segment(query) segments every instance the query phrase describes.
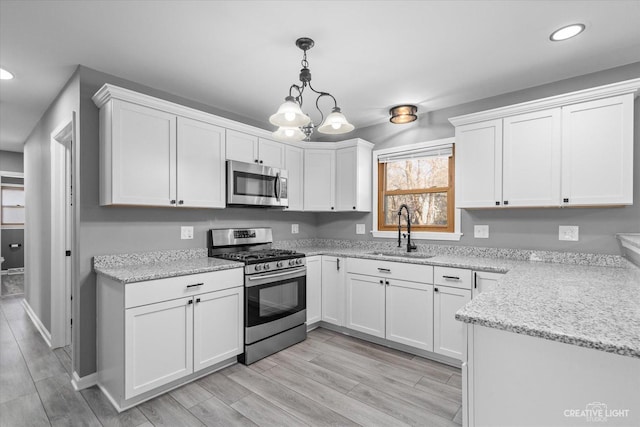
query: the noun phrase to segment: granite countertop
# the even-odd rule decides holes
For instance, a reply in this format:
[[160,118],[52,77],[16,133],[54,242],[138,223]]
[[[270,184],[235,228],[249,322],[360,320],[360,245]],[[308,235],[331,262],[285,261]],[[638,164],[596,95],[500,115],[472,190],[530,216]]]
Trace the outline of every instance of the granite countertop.
[[[426,245],[418,245],[421,252],[409,254],[390,245],[377,245],[372,242],[328,241],[309,239],[305,241],[283,241],[273,246],[297,250],[309,256],[327,255],[460,268],[505,273],[495,289],[481,294],[456,313],[456,320],[632,357],[640,358],[640,269],[619,256],[605,255]],[[94,257],[94,270],[99,274],[126,283],[242,267],[242,263],[207,257],[207,249],[195,249]],[[425,258],[426,253],[434,257]]]
[[244,263],[207,257],[207,249],[202,250],[163,251],[134,254],[111,255],[99,256],[94,257],[94,272],[120,282],[124,284],[164,278],[244,267]]

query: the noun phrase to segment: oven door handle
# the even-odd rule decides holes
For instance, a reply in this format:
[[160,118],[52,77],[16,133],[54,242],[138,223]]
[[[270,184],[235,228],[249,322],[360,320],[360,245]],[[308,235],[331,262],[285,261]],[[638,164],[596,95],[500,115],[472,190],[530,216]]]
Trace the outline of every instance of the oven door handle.
[[[306,266],[299,268],[290,270],[276,273],[268,275],[262,275],[250,276],[246,278],[250,281],[248,282],[255,281],[262,281],[274,278],[285,276],[291,276],[291,278],[300,277],[305,274],[297,274],[306,272]],[[250,284],[247,286],[255,286],[258,284]]]

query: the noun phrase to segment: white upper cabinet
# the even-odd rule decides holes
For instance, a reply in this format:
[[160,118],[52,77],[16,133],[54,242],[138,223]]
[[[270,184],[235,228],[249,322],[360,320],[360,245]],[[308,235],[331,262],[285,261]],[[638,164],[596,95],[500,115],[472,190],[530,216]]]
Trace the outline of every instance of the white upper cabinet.
[[336,211],[349,211],[370,212],[372,207],[372,145],[363,141],[358,141],[356,146],[336,149]]
[[309,148],[305,148],[304,211],[351,211],[370,212],[372,201],[372,152],[373,144],[360,139],[354,139],[335,143],[318,143]]
[[504,118],[503,122],[502,205],[519,207],[526,206],[557,206],[560,194],[561,138],[561,113],[558,108]]
[[456,127],[455,134],[455,185],[456,207],[460,208],[501,206],[502,196],[502,120],[493,120]]
[[284,145],[285,166],[288,173],[288,195],[289,205],[286,210],[293,211],[303,211],[304,207],[304,152],[303,148],[289,145]]
[[640,88],[640,78],[623,82],[449,119],[456,127],[456,205],[460,208],[565,206],[626,205],[633,203],[633,112],[635,92]]
[[572,105],[562,109],[562,205],[594,205],[599,204],[618,205],[633,204],[633,94],[620,96]]
[[176,200],[176,116],[162,111],[114,99],[111,105],[101,110],[101,204],[171,206],[170,200]]
[[335,150],[331,149],[305,149],[304,156],[304,211],[330,211],[335,210]]
[[225,129],[206,123],[178,116],[177,173],[177,202],[179,206],[221,208],[225,208]]
[[226,134],[226,159],[240,161],[248,163],[259,163],[258,152],[258,137],[256,136],[233,130],[227,129]]
[[226,135],[227,147],[226,158],[229,160],[235,160],[250,163],[255,163],[278,168],[284,168],[285,158],[284,160],[285,145],[281,143],[242,132],[228,129]]

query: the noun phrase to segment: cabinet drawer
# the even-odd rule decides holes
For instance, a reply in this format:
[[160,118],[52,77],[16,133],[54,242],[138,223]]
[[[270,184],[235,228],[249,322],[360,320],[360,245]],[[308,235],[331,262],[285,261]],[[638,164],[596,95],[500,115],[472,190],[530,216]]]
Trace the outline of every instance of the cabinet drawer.
[[153,280],[128,284],[125,285],[125,308],[127,308],[180,298],[202,293],[216,291],[244,285],[243,268],[232,269]]
[[374,260],[354,258],[349,258],[347,262],[347,272],[372,276],[383,277],[391,277],[395,279],[433,284],[433,266],[406,263]]
[[440,285],[464,289],[472,289],[472,271],[466,269],[446,267],[440,267],[436,266],[434,269],[434,282],[436,285]]

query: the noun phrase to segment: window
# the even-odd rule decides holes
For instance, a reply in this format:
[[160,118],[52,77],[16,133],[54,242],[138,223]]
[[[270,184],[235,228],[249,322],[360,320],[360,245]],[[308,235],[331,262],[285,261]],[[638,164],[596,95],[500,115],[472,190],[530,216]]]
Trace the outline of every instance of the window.
[[0,196],[1,201],[0,222],[3,225],[23,225],[25,216],[24,211],[24,191],[23,187],[13,186],[2,186]]
[[[378,204],[377,209],[378,231],[397,231],[398,223],[398,211],[404,203],[410,208],[412,232],[430,232],[453,233],[455,229],[454,200],[454,152],[452,143],[411,149],[403,146],[404,150],[377,154],[378,168]],[[401,220],[401,225],[406,228],[406,221],[404,211]]]

